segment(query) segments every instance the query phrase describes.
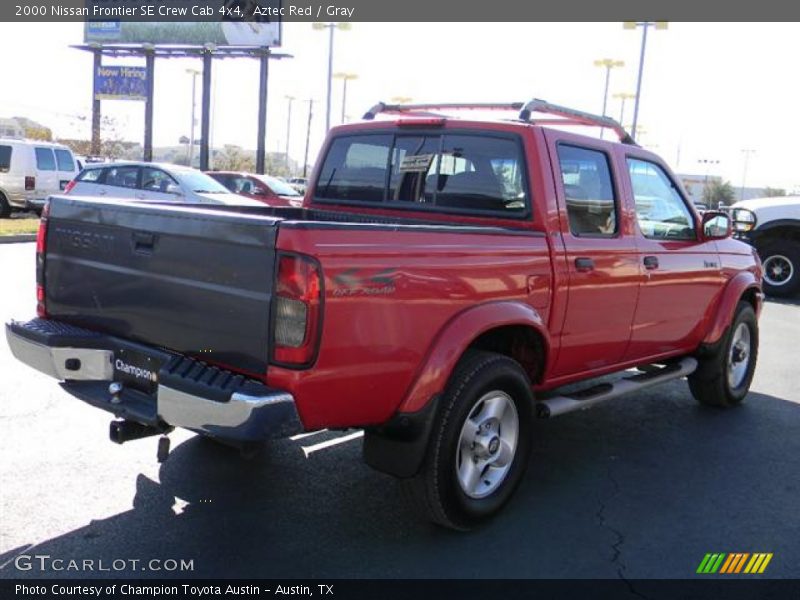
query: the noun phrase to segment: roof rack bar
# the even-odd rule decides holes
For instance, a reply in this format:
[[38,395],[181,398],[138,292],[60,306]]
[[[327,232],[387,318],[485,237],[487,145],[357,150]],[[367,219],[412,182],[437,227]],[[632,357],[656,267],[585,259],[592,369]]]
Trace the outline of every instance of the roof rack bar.
[[519,119],[531,123],[531,113],[535,112],[553,115],[561,118],[560,122],[552,119],[547,122],[554,123],[585,125],[592,125],[611,129],[615,132],[622,143],[632,145],[637,145],[622,125],[610,117],[597,115],[558,105],[539,99],[534,99],[525,104],[519,114]]
[[373,120],[378,113],[415,113],[423,111],[448,110],[512,110],[516,111],[523,108],[523,103],[519,102],[495,103],[435,103],[413,104],[388,104],[380,102],[366,112],[363,117],[366,120]]
[[[380,113],[396,113],[418,116],[438,116],[435,111],[458,110],[510,110],[519,111],[519,120],[526,122],[562,125],[581,125],[596,126],[613,130],[617,135],[621,143],[632,145],[637,145],[633,139],[618,122],[610,117],[597,115],[558,105],[539,99],[534,99],[526,103],[517,102],[497,103],[440,103],[418,104],[388,104],[380,102],[372,107],[363,116],[363,120],[373,120]],[[542,113],[552,115],[559,119],[531,120],[532,113]]]

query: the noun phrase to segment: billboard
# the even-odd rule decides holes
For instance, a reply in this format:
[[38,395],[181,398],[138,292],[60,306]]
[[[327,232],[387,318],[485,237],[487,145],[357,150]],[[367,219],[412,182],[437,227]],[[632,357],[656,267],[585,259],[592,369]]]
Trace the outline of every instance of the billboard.
[[84,25],[84,39],[85,43],[128,44],[181,45],[193,45],[202,46],[209,43],[219,46],[279,47],[281,40],[281,25],[279,20],[262,21],[170,22],[89,21]]
[[96,100],[121,100],[144,101],[147,97],[147,71],[146,67],[122,66],[99,66],[94,75],[94,96]]

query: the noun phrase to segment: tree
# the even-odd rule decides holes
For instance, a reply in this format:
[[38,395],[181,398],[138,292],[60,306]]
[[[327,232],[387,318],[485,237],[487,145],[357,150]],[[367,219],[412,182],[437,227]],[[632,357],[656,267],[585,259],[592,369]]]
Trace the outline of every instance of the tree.
[[253,157],[245,153],[241,147],[234,145],[226,144],[222,150],[214,153],[213,164],[215,169],[225,171],[236,171],[251,172],[255,170],[255,163]]
[[730,205],[733,201],[735,197],[735,193],[733,187],[730,182],[715,179],[709,182],[704,188],[702,198],[704,203],[710,207],[717,207],[720,203],[724,205]]
[[782,197],[787,195],[786,189],[780,188],[774,188],[767,186],[764,191],[764,197]]

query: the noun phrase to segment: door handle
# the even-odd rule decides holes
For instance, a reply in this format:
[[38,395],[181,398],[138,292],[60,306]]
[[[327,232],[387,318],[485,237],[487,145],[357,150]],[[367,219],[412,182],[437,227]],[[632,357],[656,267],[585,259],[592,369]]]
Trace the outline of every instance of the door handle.
[[645,268],[650,270],[655,269],[659,267],[659,262],[657,256],[645,256],[643,260],[643,265],[644,263]]
[[156,237],[153,233],[145,232],[133,232],[132,237],[134,251],[138,253],[151,254],[154,250],[156,241]]
[[98,194],[102,196],[107,195],[107,190],[102,189],[98,191]]
[[579,257],[575,259],[574,263],[577,271],[582,272],[588,272],[594,270],[594,263],[593,259],[586,257]]

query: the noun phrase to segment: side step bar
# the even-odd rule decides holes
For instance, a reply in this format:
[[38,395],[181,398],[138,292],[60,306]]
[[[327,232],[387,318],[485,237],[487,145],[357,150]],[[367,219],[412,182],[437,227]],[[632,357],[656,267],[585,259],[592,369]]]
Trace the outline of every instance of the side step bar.
[[614,382],[602,383],[588,389],[579,391],[566,396],[556,396],[545,399],[536,403],[536,417],[541,418],[547,418],[586,408],[595,404],[672,380],[681,378],[691,374],[696,370],[698,364],[696,359],[688,357],[678,362],[672,363],[664,367],[652,369],[647,372],[622,379]]

